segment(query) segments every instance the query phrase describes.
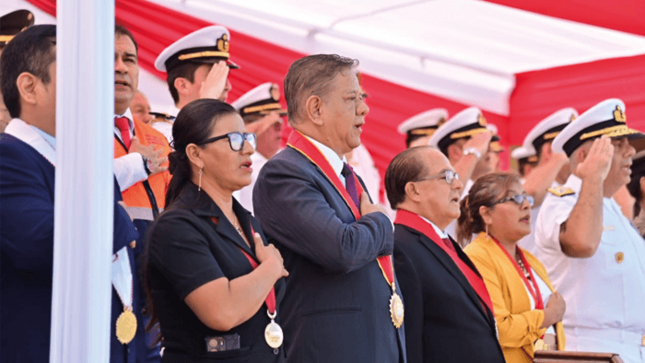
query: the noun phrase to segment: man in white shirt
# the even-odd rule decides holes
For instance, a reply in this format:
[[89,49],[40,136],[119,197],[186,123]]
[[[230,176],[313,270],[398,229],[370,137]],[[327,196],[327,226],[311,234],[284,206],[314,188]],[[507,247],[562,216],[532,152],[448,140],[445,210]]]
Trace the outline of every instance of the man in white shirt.
[[565,152],[569,158],[573,173],[562,187],[551,189],[544,201],[536,224],[536,242],[541,258],[555,286],[565,299],[568,307],[563,319],[567,340],[567,350],[620,353],[622,360],[630,363],[645,362],[645,311],[642,306],[645,299],[645,242],[621,211],[612,196],[630,181],[632,158],[636,152],[627,139],[641,138],[645,135],[627,127],[624,102],[617,99],[609,99],[598,104],[584,113],[574,122],[567,125],[554,140],[552,146],[554,153]]
[[280,92],[277,84],[268,82],[256,87],[243,95],[234,102],[232,104],[240,113],[245,123],[246,132],[256,133],[257,137],[257,148],[251,157],[252,161],[252,180],[251,184],[240,190],[236,197],[241,204],[253,214],[253,205],[252,198],[254,186],[260,171],[264,164],[274,155],[279,151],[281,141],[282,117],[287,115],[287,111],[280,105]]
[[[176,41],[161,52],[155,62],[155,69],[167,73],[167,82],[170,92],[175,104],[166,112],[171,116],[176,117],[181,109],[190,102],[202,98],[212,98],[226,101],[228,94],[232,87],[228,77],[229,69],[239,69],[237,65],[230,60],[229,48],[231,39],[229,31],[221,26],[208,26],[187,35]],[[153,127],[163,133],[167,140],[172,144],[172,122],[154,122]]]

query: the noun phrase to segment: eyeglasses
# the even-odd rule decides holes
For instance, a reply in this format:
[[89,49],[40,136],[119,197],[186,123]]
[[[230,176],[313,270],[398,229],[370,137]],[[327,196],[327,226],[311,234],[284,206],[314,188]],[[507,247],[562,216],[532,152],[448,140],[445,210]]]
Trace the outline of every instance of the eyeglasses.
[[445,182],[451,186],[455,179],[456,180],[460,180],[459,177],[458,173],[452,170],[447,170],[438,174],[423,178],[416,180],[414,180],[414,182],[418,182],[428,180],[439,178],[444,178]]
[[534,204],[534,199],[532,196],[523,194],[518,194],[512,196],[501,199],[498,201],[494,202],[491,206],[498,204],[504,203],[510,201],[512,201],[518,205],[522,205],[522,204],[525,200],[529,205],[531,208]]
[[228,137],[230,149],[236,151],[240,151],[243,149],[245,140],[256,150],[257,142],[257,137],[255,133],[248,133],[232,132],[226,134],[208,139],[202,142],[198,143],[198,145],[202,145],[214,142]]

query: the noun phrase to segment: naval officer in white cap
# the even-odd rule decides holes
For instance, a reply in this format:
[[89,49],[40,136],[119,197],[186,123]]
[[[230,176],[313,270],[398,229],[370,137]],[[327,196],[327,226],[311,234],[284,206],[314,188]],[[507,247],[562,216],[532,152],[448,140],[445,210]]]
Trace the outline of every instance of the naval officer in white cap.
[[252,179],[251,184],[240,190],[236,198],[247,210],[253,213],[252,192],[260,170],[267,161],[279,151],[280,147],[283,118],[287,113],[280,103],[280,93],[278,84],[267,82],[256,87],[243,95],[231,104],[238,110],[244,121],[246,132],[257,134],[257,146],[255,152],[251,155],[252,165]]
[[460,112],[448,120],[434,132],[429,141],[429,145],[438,149],[447,156],[451,164],[455,169],[464,184],[464,188],[461,195],[462,197],[466,195],[476,179],[483,175],[492,172],[489,160],[489,149],[491,141],[499,141],[498,137],[493,138],[492,132],[487,129],[487,123],[481,111],[475,107],[470,107]]
[[572,121],[578,117],[577,111],[572,108],[565,108],[555,112],[544,119],[531,129],[524,140],[522,148],[530,151],[535,155],[536,165],[531,171],[530,175],[526,176],[523,185],[525,191],[534,198],[534,204],[531,211],[531,233],[519,241],[519,246],[523,248],[539,258],[539,252],[535,244],[535,225],[540,208],[549,188],[556,188],[564,184],[571,173],[567,156],[563,153],[554,153],[552,149],[552,143],[556,136]]
[[[494,171],[489,154],[493,152],[490,148],[491,141],[499,141],[499,137],[494,137],[491,131],[487,129],[487,123],[481,111],[475,107],[470,107],[460,112],[448,120],[435,131],[429,141],[429,145],[440,150],[446,156],[457,173],[459,179],[464,185],[460,198],[465,197],[477,178]],[[456,231],[457,220],[454,220],[444,231],[454,238],[457,236]],[[469,241],[456,241],[464,246]]]
[[439,126],[446,122],[448,118],[448,111],[442,108],[435,108],[418,114],[413,116],[401,123],[398,127],[398,132],[406,136],[406,148],[409,148],[417,146],[427,146],[430,139]]
[[538,159],[535,150],[531,147],[526,147],[522,145],[512,150],[511,154],[511,158],[516,159],[517,163],[517,169],[522,178],[520,182],[524,183],[527,177],[537,165]]
[[555,286],[567,302],[567,309],[563,321],[567,338],[567,350],[618,353],[626,363],[645,362],[645,242],[621,211],[612,197],[616,191],[630,181],[630,168],[635,151],[627,140],[645,136],[627,126],[624,103],[618,99],[609,99],[594,106],[564,128],[552,143],[553,152],[565,152],[569,158],[573,173],[561,188],[552,188],[546,197],[539,214],[536,227],[536,242],[541,258]]
[[[171,117],[176,117],[182,107],[193,100],[204,98],[212,98],[226,101],[227,96],[232,87],[228,77],[229,69],[236,69],[240,67],[230,60],[230,45],[231,37],[229,32],[224,26],[208,26],[187,35],[176,41],[161,52],[155,62],[155,69],[167,73],[167,82],[170,92],[175,104],[167,113]],[[153,122],[153,127],[162,132],[170,143],[172,140],[172,122],[168,122],[169,118],[166,118],[165,122]]]

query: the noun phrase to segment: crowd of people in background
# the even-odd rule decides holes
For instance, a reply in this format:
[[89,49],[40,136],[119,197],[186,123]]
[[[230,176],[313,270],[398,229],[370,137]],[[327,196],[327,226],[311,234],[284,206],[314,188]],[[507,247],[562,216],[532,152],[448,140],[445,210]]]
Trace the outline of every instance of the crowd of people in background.
[[[243,72],[231,59],[229,30],[212,25],[182,37],[159,54],[154,67],[167,74],[168,89],[175,103],[167,112],[152,109],[145,95],[138,91],[138,44],[129,29],[115,26],[114,105],[114,210],[110,362],[532,362],[537,350],[619,353],[625,363],[645,362],[645,193],[645,146],[638,143],[645,135],[627,125],[625,102],[612,97],[579,114],[573,107],[555,111],[535,126],[511,155],[518,161],[518,172],[500,171],[500,135],[475,106],[450,116],[444,108],[432,108],[400,123],[398,131],[406,136],[406,149],[394,157],[384,175],[387,203],[378,203],[380,177],[360,139],[369,109],[357,70],[358,60],[331,54],[310,55],[293,62],[283,81],[287,109],[280,104],[280,85],[268,80],[229,104],[229,71]],[[0,19],[0,101],[0,131],[1,361],[40,362],[49,360],[54,228],[54,194],[56,155],[56,25],[35,25],[32,13],[19,10]],[[285,148],[280,147],[284,117],[292,129]]]

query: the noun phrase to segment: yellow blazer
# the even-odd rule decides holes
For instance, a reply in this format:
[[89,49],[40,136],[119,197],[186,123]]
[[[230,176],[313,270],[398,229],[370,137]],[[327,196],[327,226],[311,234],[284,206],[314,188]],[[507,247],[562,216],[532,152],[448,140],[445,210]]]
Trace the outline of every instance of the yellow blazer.
[[[507,362],[533,362],[535,341],[545,333],[547,329],[539,329],[544,319],[544,312],[540,310],[530,310],[530,300],[523,281],[512,263],[504,252],[486,233],[480,233],[471,244],[465,247],[464,251],[476,266],[483,278],[493,303],[495,316],[498,326],[500,344]],[[531,267],[553,292],[555,291],[549,279],[545,268],[536,257],[522,249]],[[555,327],[556,331],[558,350],[564,350],[565,340],[562,323],[558,322]]]

